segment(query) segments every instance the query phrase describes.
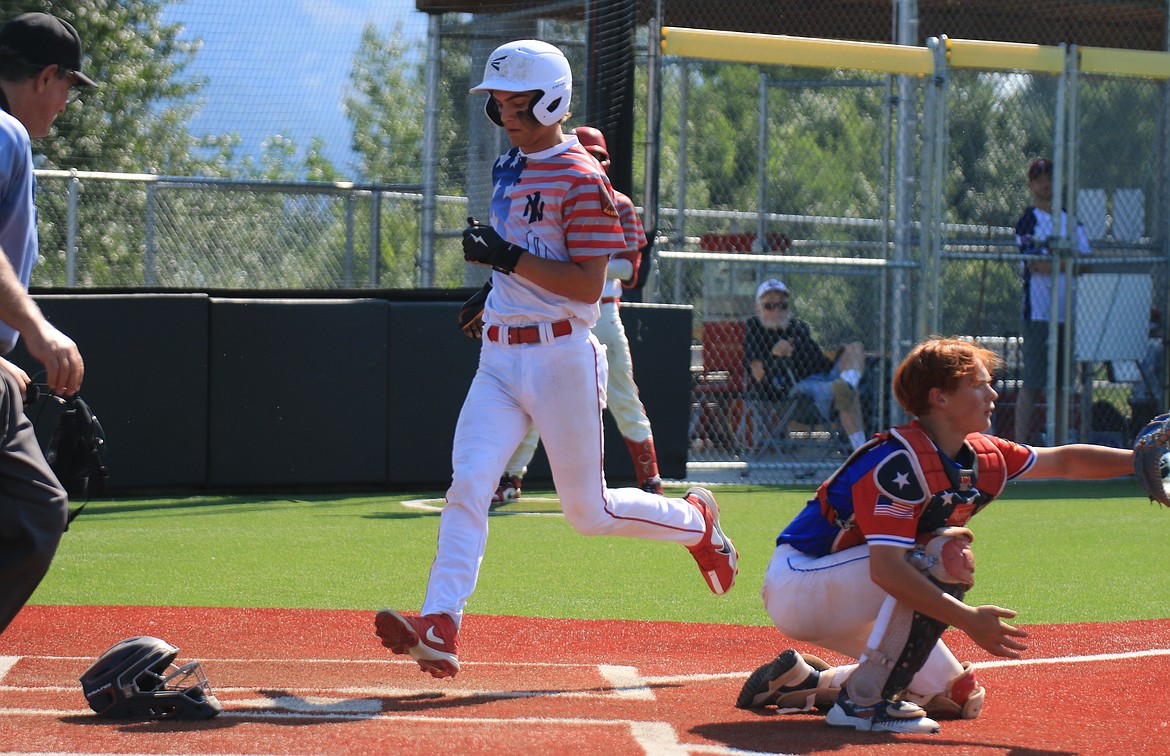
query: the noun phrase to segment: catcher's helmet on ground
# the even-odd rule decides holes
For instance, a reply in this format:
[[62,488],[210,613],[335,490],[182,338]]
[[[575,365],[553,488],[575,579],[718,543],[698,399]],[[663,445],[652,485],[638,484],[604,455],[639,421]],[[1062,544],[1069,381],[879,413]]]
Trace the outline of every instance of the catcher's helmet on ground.
[[174,664],[179,649],[158,637],[138,636],[121,641],[102,654],[79,678],[89,706],[100,716],[123,719],[207,719],[219,714],[223,707],[213,693],[199,662],[190,662],[180,667]]
[[[572,74],[570,66],[563,52],[555,46],[539,40],[518,40],[500,46],[488,57],[482,83],[469,90],[471,93],[496,90],[508,92],[540,92],[532,101],[531,112],[538,122],[546,126],[560,122],[569,111],[572,87]],[[495,101],[489,96],[484,110],[495,125],[503,126]]]

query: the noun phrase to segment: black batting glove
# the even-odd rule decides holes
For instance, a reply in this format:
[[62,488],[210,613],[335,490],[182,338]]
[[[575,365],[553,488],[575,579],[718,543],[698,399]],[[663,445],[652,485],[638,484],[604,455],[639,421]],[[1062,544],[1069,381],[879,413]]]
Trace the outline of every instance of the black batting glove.
[[463,232],[463,247],[465,261],[490,265],[493,269],[509,275],[513,272],[521,254],[525,251],[523,248],[505,241],[493,228],[479,224],[475,219],[468,217],[469,226]]

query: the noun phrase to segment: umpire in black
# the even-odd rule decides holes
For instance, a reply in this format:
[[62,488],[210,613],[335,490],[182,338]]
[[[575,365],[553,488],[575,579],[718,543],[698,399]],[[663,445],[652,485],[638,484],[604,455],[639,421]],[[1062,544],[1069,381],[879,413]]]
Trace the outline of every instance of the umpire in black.
[[[25,13],[0,26],[0,268],[0,354],[7,354],[21,337],[30,355],[44,366],[49,390],[67,397],[79,391],[85,367],[75,342],[48,322],[26,290],[38,252],[31,140],[47,136],[53,122],[72,100],[76,88],[96,85],[81,70],[81,44],[75,28],[60,19],[45,13]],[[66,492],[48,464],[24,410],[25,393],[31,381],[24,370],[0,356],[0,633],[6,628],[29,599],[48,570],[67,523],[68,502]]]

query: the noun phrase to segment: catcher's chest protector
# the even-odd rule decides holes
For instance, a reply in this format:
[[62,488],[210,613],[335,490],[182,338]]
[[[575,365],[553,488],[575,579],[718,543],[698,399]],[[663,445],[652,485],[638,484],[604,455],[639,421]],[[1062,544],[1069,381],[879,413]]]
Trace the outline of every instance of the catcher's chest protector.
[[[882,435],[883,440],[892,435],[910,448],[917,460],[923,479],[925,490],[933,494],[946,491],[954,486],[935,445],[926,433],[914,423],[893,428],[890,432]],[[991,498],[995,498],[1002,492],[1006,484],[1006,463],[1002,453],[984,434],[975,433],[966,437],[965,441],[975,451],[975,465],[972,471],[964,470],[959,474],[965,478],[961,483],[961,487],[970,488],[978,484],[978,489]]]
[[[944,463],[937,448],[922,427],[914,422],[877,435],[853,453],[851,461],[891,438],[898,440],[906,449],[890,456],[854,486],[854,495],[864,498],[883,496],[915,507],[919,532],[931,532],[940,527],[965,525],[972,515],[1002,492],[1007,480],[1007,465],[1003,454],[990,439],[982,434],[971,434],[965,440],[974,453],[971,469],[957,469]],[[865,538],[856,527],[853,513],[843,519],[832,504],[828,490],[849,464],[848,460],[818,488],[817,495],[823,516],[842,530],[834,543],[833,552],[864,543]],[[915,478],[915,484],[908,487],[908,496],[900,497],[876,482],[884,474],[882,467],[902,459],[900,467],[888,475],[904,473]]]

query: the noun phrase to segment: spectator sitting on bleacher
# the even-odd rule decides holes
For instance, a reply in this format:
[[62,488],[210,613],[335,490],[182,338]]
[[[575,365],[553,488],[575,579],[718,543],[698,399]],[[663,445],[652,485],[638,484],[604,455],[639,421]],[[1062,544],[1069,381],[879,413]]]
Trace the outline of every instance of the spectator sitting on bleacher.
[[843,344],[833,360],[825,354],[812,336],[808,323],[792,317],[789,307],[789,288],[778,279],[768,279],[759,285],[756,294],[756,314],[745,322],[744,345],[748,394],[756,398],[782,401],[791,396],[806,395],[827,421],[835,407],[852,447],[857,448],[867,440],[857,391],[865,368],[864,345],[858,341]]

